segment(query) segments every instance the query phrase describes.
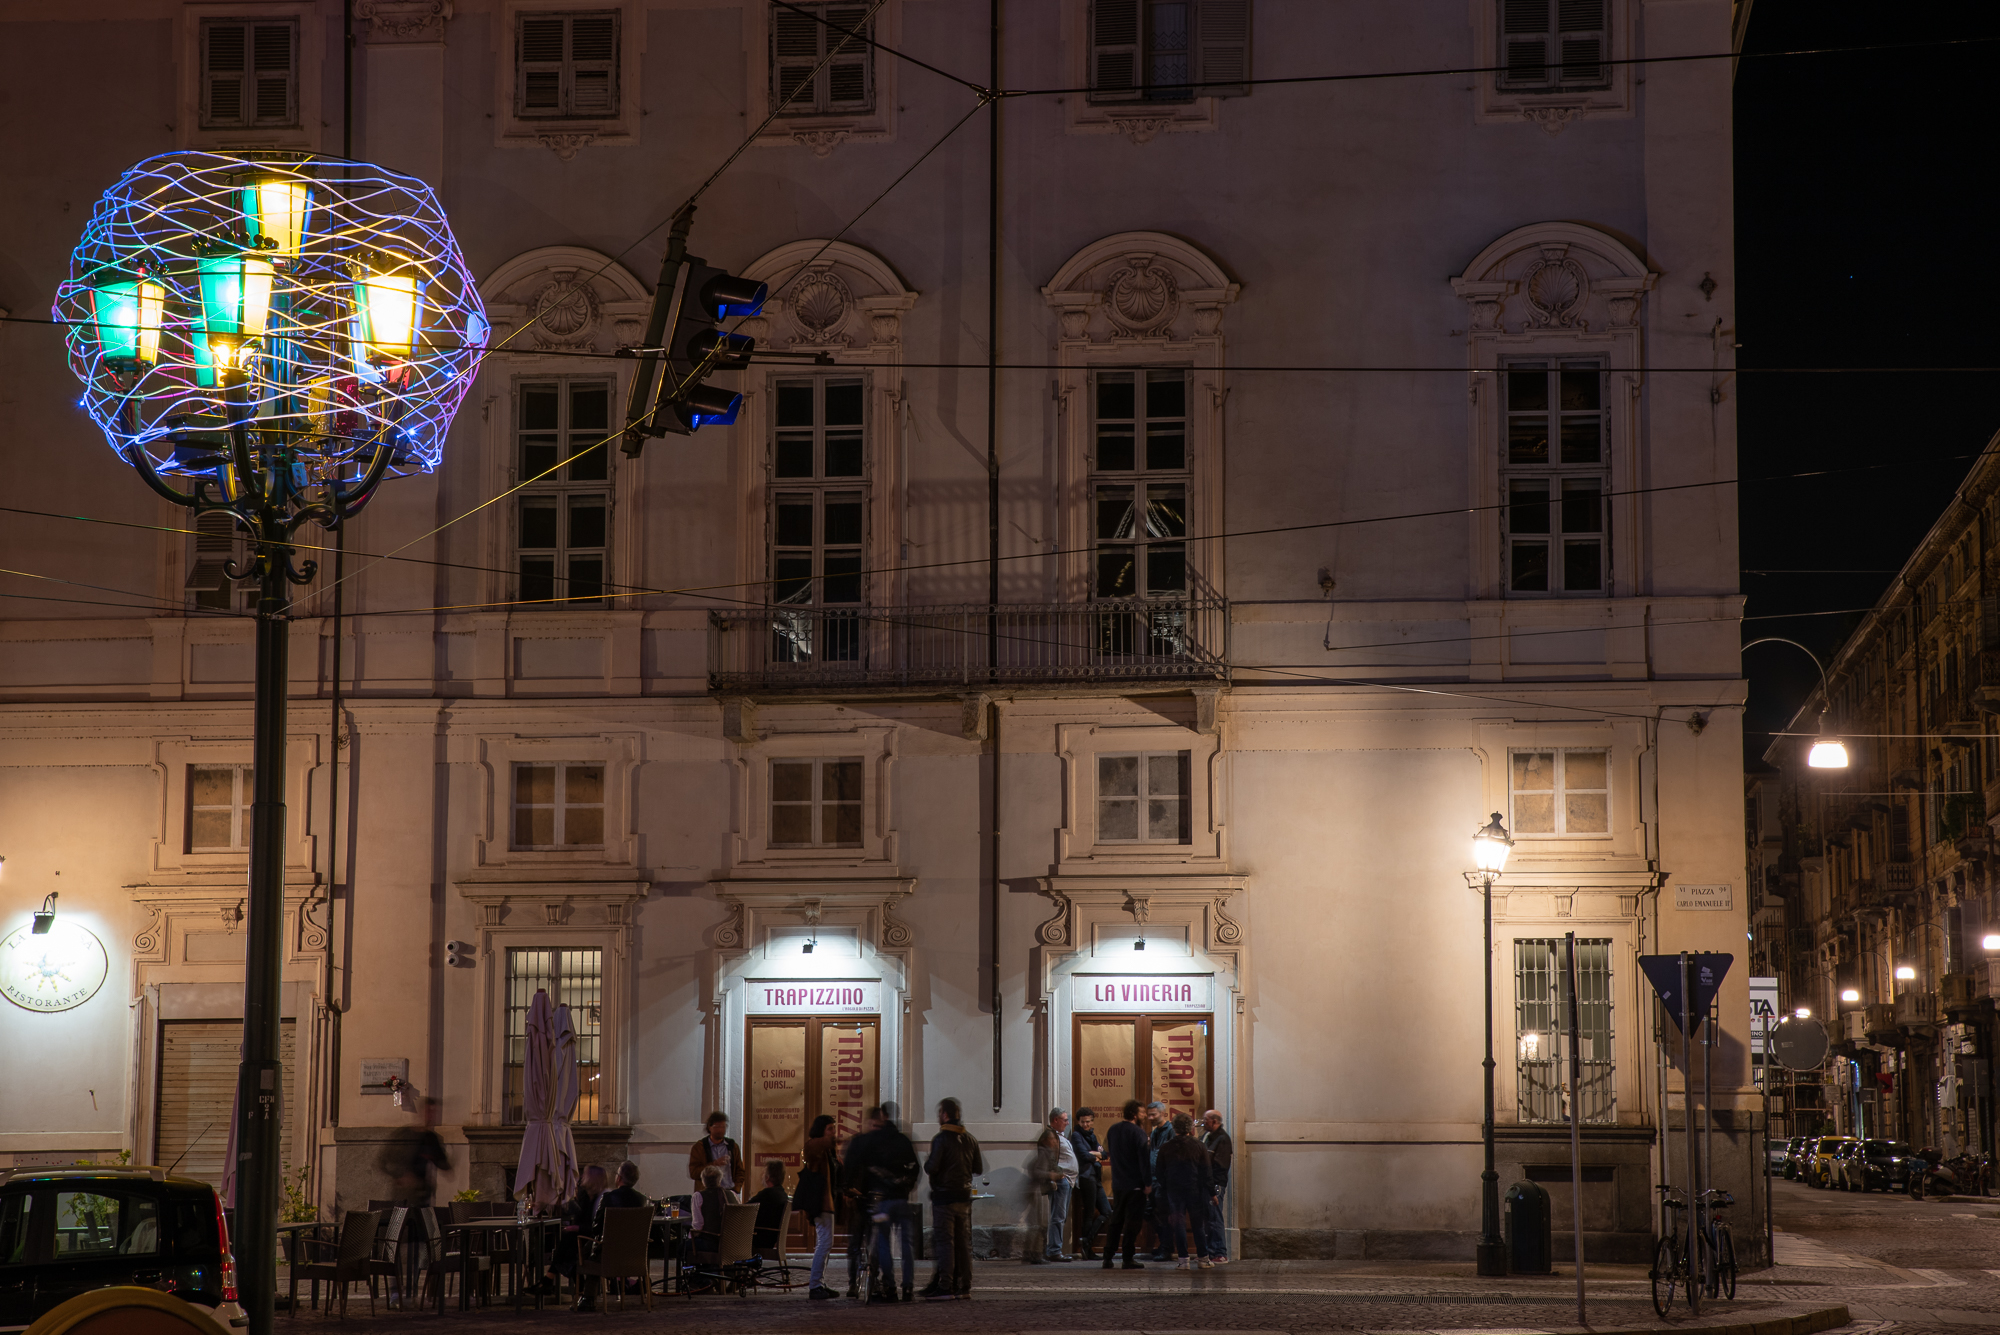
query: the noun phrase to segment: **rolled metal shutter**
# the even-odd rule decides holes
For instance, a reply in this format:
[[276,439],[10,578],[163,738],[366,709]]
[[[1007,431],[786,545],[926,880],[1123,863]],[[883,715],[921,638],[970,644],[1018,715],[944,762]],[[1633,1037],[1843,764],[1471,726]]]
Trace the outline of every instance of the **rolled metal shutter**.
[[[153,1163],[165,1169],[178,1163],[173,1172],[221,1185],[230,1133],[230,1119],[241,1052],[243,1028],[241,1021],[169,1021],[163,1023],[157,1100],[156,1137]],[[292,1108],[295,1089],[295,1023],[287,1020],[281,1023],[280,1054],[282,1064],[281,1143],[284,1166],[293,1164]]]

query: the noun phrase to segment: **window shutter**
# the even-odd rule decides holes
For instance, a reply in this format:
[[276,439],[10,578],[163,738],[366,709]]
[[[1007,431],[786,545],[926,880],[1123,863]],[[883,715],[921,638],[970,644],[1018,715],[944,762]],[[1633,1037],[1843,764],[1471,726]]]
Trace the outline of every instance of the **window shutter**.
[[517,42],[517,111],[522,117],[555,116],[561,114],[561,89],[566,20],[558,16],[524,16],[520,17]]
[[291,125],[297,122],[295,98],[295,30],[291,23],[253,25],[252,56],[255,94],[254,123],[258,125]]
[[1200,0],[1196,9],[1195,78],[1202,85],[1195,90],[1197,95],[1225,97],[1248,95],[1250,72],[1250,0]]
[[1091,100],[1096,101],[1138,100],[1142,94],[1139,85],[1141,0],[1093,0],[1091,8]]
[[566,111],[577,116],[608,116],[616,113],[617,89],[618,15],[614,10],[600,13],[580,14],[571,18],[571,99]]
[[772,47],[773,107],[784,105],[786,112],[807,112],[815,109],[816,101],[813,89],[806,85],[819,58],[821,25],[811,16],[786,10],[776,10],[772,17]]
[[1551,27],[1550,0],[1499,0],[1501,7],[1501,41],[1502,85],[1511,88],[1539,87],[1549,83],[1548,49]]
[[247,24],[211,22],[205,25],[203,108],[202,125],[219,127],[238,126],[245,123],[249,28]]
[[1602,84],[1608,75],[1603,62],[1606,57],[1607,0],[1558,0],[1557,38],[1561,62],[1560,82],[1565,86],[1578,87]]
[[[827,28],[822,30],[828,47],[838,53],[828,67],[827,109],[865,110],[872,101],[871,79],[873,48],[860,40]],[[870,34],[864,26],[868,11],[862,7],[824,9],[826,20],[840,28]]]

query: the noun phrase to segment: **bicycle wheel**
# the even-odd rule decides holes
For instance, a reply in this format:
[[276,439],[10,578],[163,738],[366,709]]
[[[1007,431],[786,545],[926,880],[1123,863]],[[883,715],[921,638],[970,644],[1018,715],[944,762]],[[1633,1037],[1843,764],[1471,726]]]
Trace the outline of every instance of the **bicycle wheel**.
[[1652,1302],[1658,1317],[1668,1317],[1672,1304],[1681,1261],[1680,1249],[1675,1238],[1662,1238],[1657,1245],[1651,1274]]
[[1727,1224],[1718,1224],[1716,1271],[1720,1282],[1722,1298],[1733,1300],[1736,1291],[1737,1265],[1732,1236]]
[[1700,1285],[1703,1296],[1715,1297],[1715,1279],[1713,1263],[1713,1248],[1708,1244],[1706,1232],[1698,1230],[1692,1237],[1693,1256],[1688,1260],[1689,1275],[1686,1287],[1686,1298],[1691,1310],[1696,1301],[1696,1284]]

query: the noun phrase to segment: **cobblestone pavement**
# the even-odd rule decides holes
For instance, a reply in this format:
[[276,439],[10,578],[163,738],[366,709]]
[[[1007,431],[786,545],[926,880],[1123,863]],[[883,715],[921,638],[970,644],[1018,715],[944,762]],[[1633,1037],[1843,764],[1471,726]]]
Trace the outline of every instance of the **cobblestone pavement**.
[[[869,1306],[844,1300],[808,1302],[801,1291],[760,1291],[747,1297],[655,1298],[651,1314],[638,1305],[589,1317],[555,1309],[517,1315],[507,1306],[472,1312],[368,1314],[365,1293],[351,1299],[347,1326],[360,1335],[463,1329],[471,1335],[520,1335],[570,1326],[583,1330],[671,1330],[692,1335],[872,1335],[876,1332],[964,1331],[1006,1335],[1204,1335],[1208,1332],[1365,1332],[1371,1335],[1513,1335],[1577,1331],[1572,1274],[1480,1281],[1467,1263],[1243,1262],[1191,1275],[1154,1264],[1143,1273],[1105,1272],[1092,1263],[1029,1268],[1012,1261],[978,1263],[973,1302]],[[2000,1327],[2000,1200],[1912,1202],[1905,1197],[1823,1191],[1777,1183],[1778,1267],[1744,1276],[1735,1301],[1707,1304],[1698,1323],[1681,1306],[1669,1323],[1653,1316],[1644,1266],[1592,1266],[1586,1273],[1590,1326],[1595,1331],[1751,1325],[1846,1304],[1854,1320],[1847,1335],[1968,1335],[1967,1327]],[[280,1316],[280,1331],[340,1324],[323,1313]]]

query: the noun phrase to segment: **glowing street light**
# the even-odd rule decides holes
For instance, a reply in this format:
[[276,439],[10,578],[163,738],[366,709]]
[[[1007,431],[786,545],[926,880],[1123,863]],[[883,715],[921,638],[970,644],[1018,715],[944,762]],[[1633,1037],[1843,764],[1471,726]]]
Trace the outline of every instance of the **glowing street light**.
[[1844,1003],[1855,1003],[1860,1001],[1860,994],[1858,990],[1853,988],[1846,988],[1841,991],[1840,996],[1840,1000]]
[[[1475,1272],[1482,1277],[1504,1277],[1508,1272],[1507,1247],[1501,1233],[1495,1136],[1493,1029],[1493,947],[1492,884],[1504,868],[1513,843],[1500,813],[1494,812],[1488,824],[1477,831],[1473,838],[1473,856],[1476,872],[1466,875],[1469,882],[1476,876],[1483,885],[1484,923],[1484,984],[1483,1145],[1484,1161],[1481,1191],[1481,1233],[1475,1248]],[[1534,1038],[1539,1050],[1539,1035]]]
[[1844,769],[1849,767],[1849,758],[1844,744],[1840,738],[1827,732],[1825,716],[1827,705],[1831,700],[1831,691],[1824,667],[1816,654],[1799,642],[1782,637],[1762,637],[1742,645],[1741,652],[1765,643],[1782,643],[1797,648],[1808,655],[1819,669],[1822,677],[1822,707],[1818,725],[1818,732],[1807,756],[1807,767],[1818,769]]

